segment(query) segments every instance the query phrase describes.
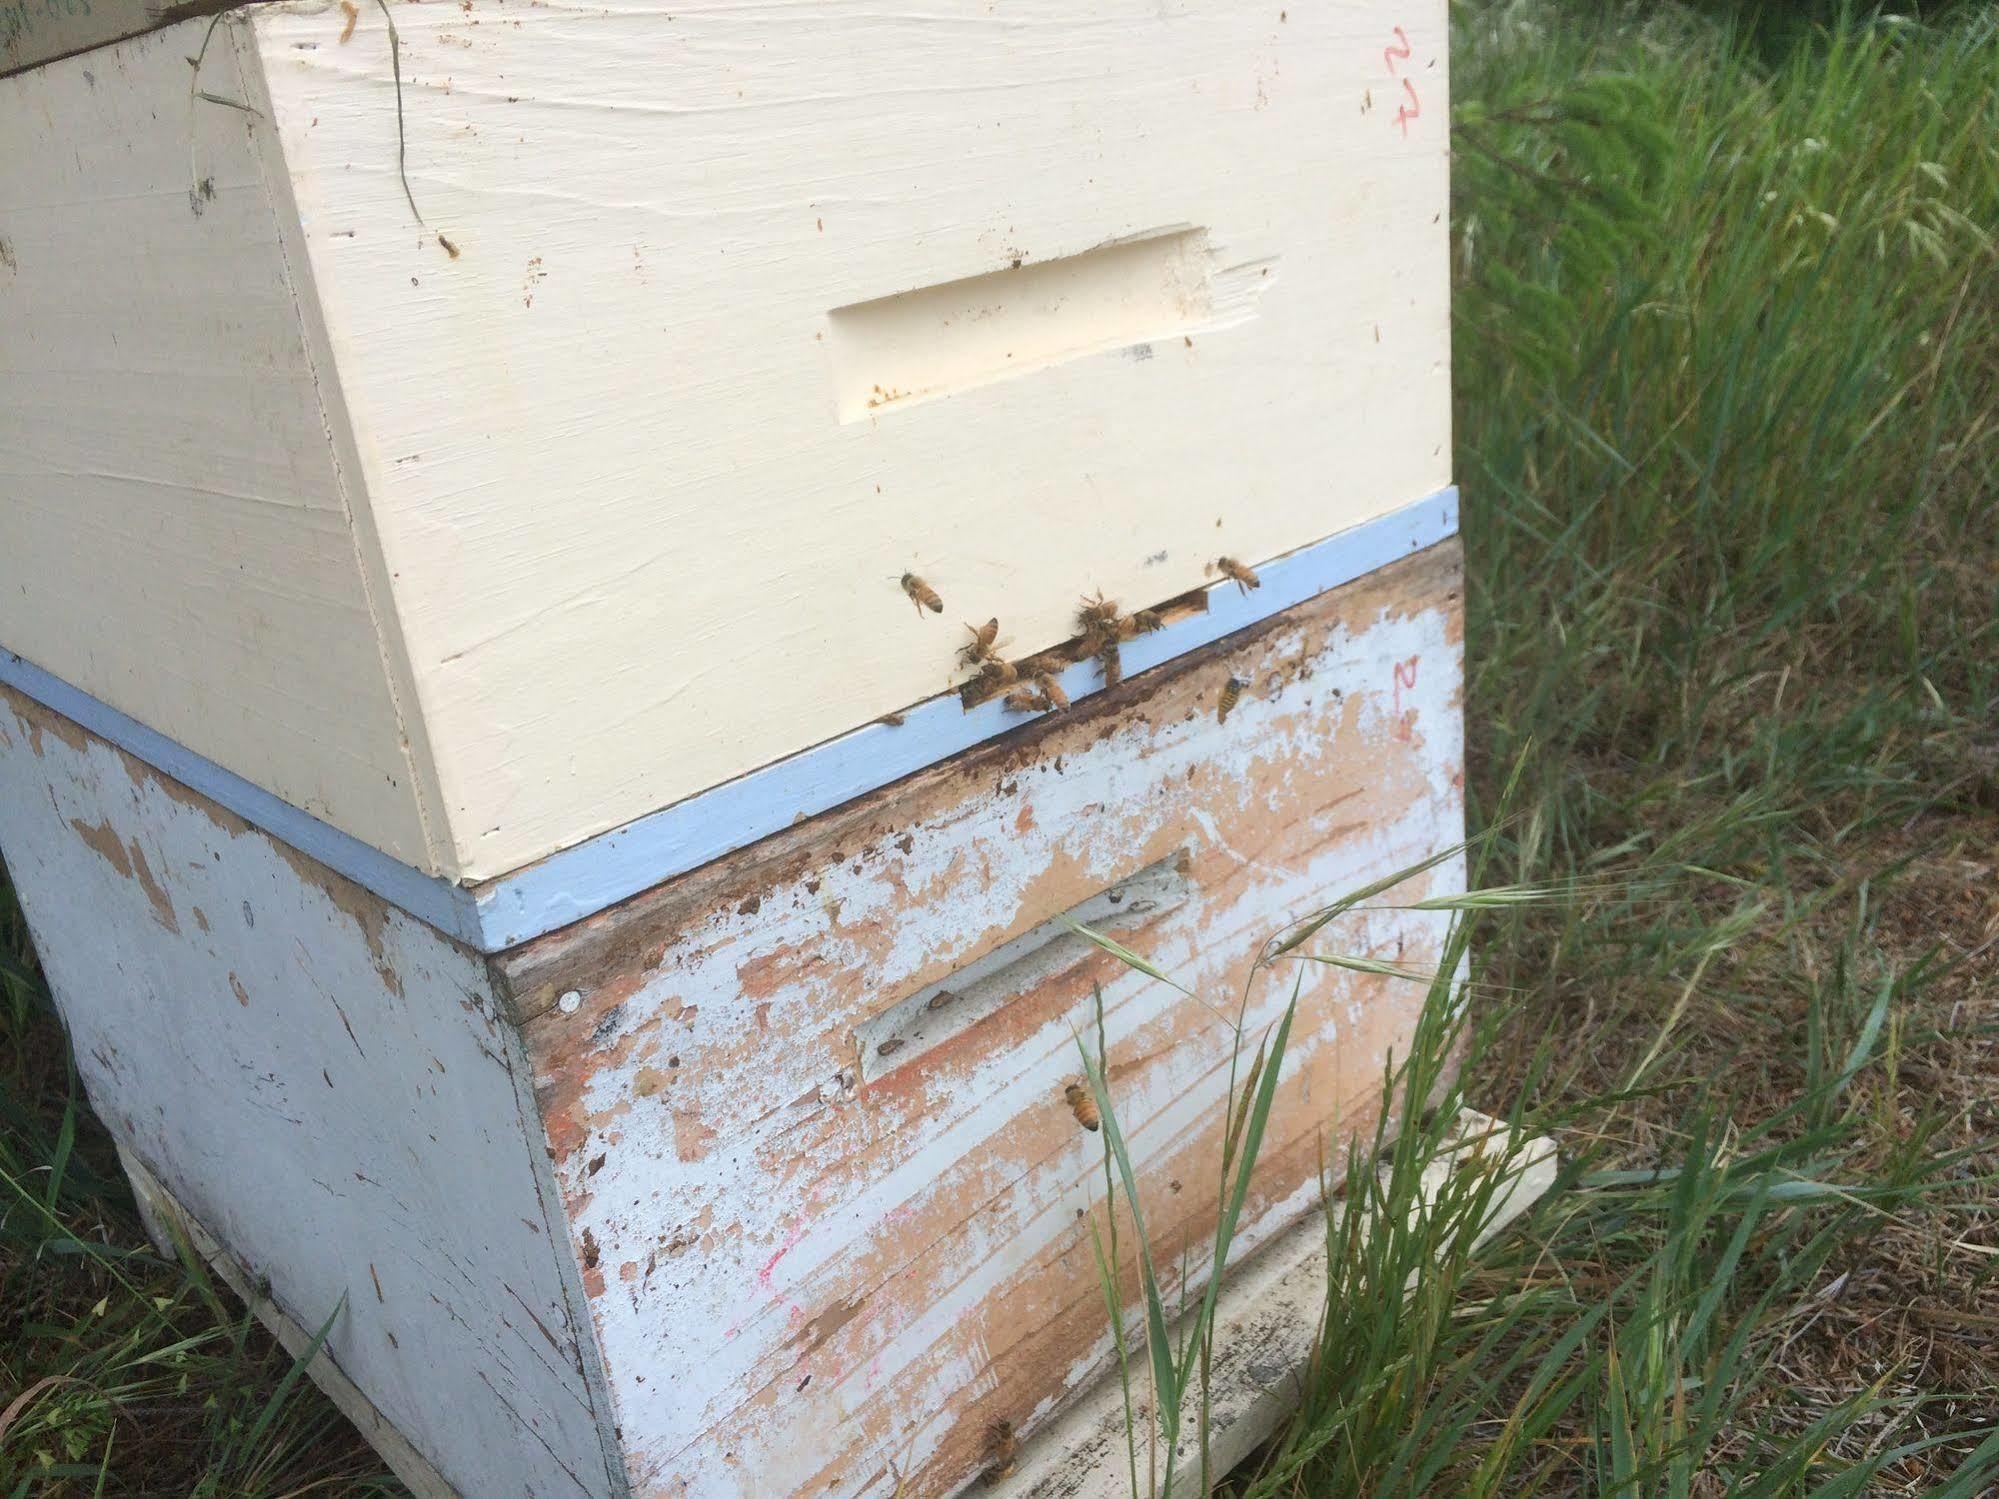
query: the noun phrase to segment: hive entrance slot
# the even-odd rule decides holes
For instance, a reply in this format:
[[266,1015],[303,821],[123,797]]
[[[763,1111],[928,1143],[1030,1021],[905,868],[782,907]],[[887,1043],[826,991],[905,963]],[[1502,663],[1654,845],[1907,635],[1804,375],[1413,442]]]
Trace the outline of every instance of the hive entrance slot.
[[966,1030],[1095,951],[1094,945],[1073,930],[1072,921],[1109,935],[1140,924],[1181,906],[1194,893],[1183,851],[1156,862],[1009,941],[945,979],[921,988],[855,1029],[861,1081],[877,1080]]

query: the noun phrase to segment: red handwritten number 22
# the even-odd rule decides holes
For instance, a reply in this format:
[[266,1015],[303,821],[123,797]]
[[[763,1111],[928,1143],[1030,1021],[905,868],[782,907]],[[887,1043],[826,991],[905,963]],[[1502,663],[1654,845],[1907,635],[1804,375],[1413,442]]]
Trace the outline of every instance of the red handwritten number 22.
[[1412,50],[1404,29],[1399,25],[1393,28],[1396,44],[1384,48],[1384,59],[1390,75],[1399,77],[1408,102],[1398,108],[1394,121],[1406,138],[1410,122],[1420,117],[1420,100],[1411,80],[1402,74],[1397,64],[1411,60]]
[[1416,708],[1412,706],[1406,709],[1403,705],[1403,691],[1414,689],[1417,685],[1420,660],[1420,655],[1414,655],[1404,660],[1393,663],[1393,715],[1392,736],[1400,742],[1409,742],[1413,739]]

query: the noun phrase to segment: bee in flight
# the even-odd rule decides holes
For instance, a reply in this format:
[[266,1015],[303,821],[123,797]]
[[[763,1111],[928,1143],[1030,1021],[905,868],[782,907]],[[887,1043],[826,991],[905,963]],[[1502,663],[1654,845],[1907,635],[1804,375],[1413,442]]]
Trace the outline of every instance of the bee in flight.
[[943,612],[943,603],[934,589],[920,577],[912,572],[905,572],[900,579],[901,587],[920,613],[926,608],[935,613]]

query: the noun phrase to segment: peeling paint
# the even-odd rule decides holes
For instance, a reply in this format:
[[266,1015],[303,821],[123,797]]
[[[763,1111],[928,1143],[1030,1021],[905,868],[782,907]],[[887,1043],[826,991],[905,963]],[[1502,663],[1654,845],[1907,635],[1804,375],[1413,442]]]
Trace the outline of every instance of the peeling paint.
[[325,1353],[463,1493],[529,1492],[609,1498],[616,1493],[578,1344],[568,1246],[551,1228],[518,1082],[506,1059],[515,1045],[482,959],[297,856],[211,802],[2,685],[0,708],[25,726],[0,752],[0,837],[94,1105],[121,1143],[202,1222],[226,1237],[229,1256],[267,1277],[274,1302],[302,1326],[318,1328],[342,1299]]
[[[1216,1012],[1236,995],[1262,937],[1316,903],[1457,841],[1462,827],[1459,721],[1447,706],[1460,670],[1455,546],[1396,565],[1197,656],[1127,694],[1046,719],[1015,740],[950,762],[502,959],[516,994],[580,992],[576,1014],[530,1008],[523,1030],[636,1493],[856,1492],[892,1458],[907,1495],[942,1494],[978,1473],[991,1420],[1029,1431],[1100,1366],[1108,1336],[1088,1238],[1101,1198],[1100,1138],[1079,1128],[1064,1093],[1101,983],[1114,1099],[1136,1151],[1158,1258],[1203,1279],[1230,1046]],[[1251,1245],[1304,1212],[1348,1133],[1372,1127],[1385,1055],[1405,1043],[1421,993],[1381,978],[1315,968],[1303,975],[1301,1013],[1247,1222]],[[1162,860],[1182,871],[1189,898],[1119,934],[1203,997],[1190,1001],[1091,948],[1067,956],[1020,993],[870,1082],[854,1051],[862,1027],[1064,910]],[[1375,912],[1341,926],[1342,944],[1421,967],[1444,934],[1438,914]],[[1275,1019],[1289,993],[1290,973],[1250,996],[1252,1034]],[[1221,724],[1215,694],[1231,674],[1256,684]],[[1422,888],[1449,890],[1462,871],[1447,863]]]

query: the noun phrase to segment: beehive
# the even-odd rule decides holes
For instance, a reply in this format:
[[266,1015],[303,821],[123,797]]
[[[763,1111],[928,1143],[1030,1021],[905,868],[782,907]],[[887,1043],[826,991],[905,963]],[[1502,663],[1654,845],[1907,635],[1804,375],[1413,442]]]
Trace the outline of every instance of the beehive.
[[[681,9],[462,1],[261,5],[160,25],[143,9],[6,12],[0,76],[0,521],[0,834],[97,1106],[146,1183],[297,1324],[335,1319],[330,1362],[428,1484],[466,1494],[948,1493],[981,1472],[995,1421],[1031,1436],[1102,1370],[1110,1339],[1087,1237],[1100,1203],[1098,1146],[1063,1103],[1093,987],[1103,986],[1113,1090],[1139,1149],[1161,1256],[1201,1281],[1229,1049],[1208,1004],[1121,967],[1063,923],[1106,926],[1202,995],[1228,993],[1266,933],[1332,895],[1449,847],[1461,833],[1460,605],[1448,465],[1444,6],[1260,9],[1214,0]],[[1379,1113],[1382,1061],[1405,1046],[1420,995],[1376,977],[1308,973],[1295,1049],[1248,1221],[1259,1244],[1310,1210],[1327,1154]],[[1052,678],[1060,711],[965,688],[967,629],[996,617],[1001,658]],[[1380,913],[1357,939],[1417,967],[1441,942],[1438,916]],[[1138,617],[1114,652],[1079,630],[1084,598]]]

